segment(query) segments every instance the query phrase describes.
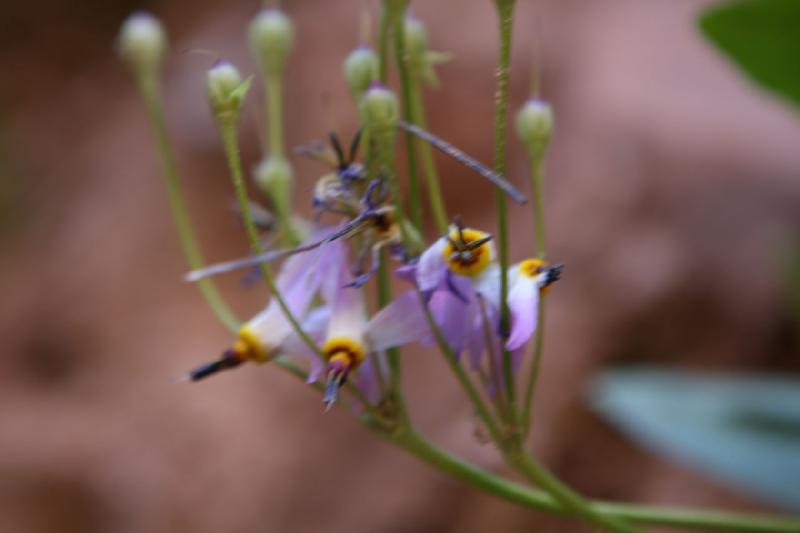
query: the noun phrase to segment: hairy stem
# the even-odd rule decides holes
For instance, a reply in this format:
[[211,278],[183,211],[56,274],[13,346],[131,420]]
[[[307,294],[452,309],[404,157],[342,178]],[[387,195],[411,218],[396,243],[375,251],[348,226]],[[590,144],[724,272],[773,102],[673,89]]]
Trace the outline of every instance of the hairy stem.
[[[405,35],[404,26],[405,4],[402,9],[392,13],[392,25],[394,36],[394,42],[395,58],[398,69],[401,88],[401,99],[404,121],[413,120],[412,113],[411,79],[407,63],[407,57],[405,47]],[[422,214],[417,167],[416,146],[415,141],[411,133],[405,132],[405,145],[408,187],[408,200],[410,220],[419,233],[422,228]]]
[[[528,435],[532,426],[534,394],[539,374],[540,364],[543,352],[544,338],[546,319],[545,307],[546,295],[542,293],[538,303],[537,328],[535,333],[531,367],[525,391],[523,410],[520,421],[523,428],[523,435]],[[535,247],[537,259],[546,259],[545,223],[543,195],[542,189],[543,177],[543,166],[544,150],[535,150],[530,154],[531,160],[531,185],[533,201],[534,230],[536,237]]]
[[[438,234],[442,235],[447,233],[449,223],[445,206],[440,188],[438,173],[434,161],[432,147],[427,143],[420,143],[421,162],[426,176],[428,193],[430,204]],[[415,78],[412,82],[410,97],[410,122],[426,130],[427,126],[420,81]],[[416,142],[416,138],[411,141],[407,135],[406,142]]]
[[[494,0],[499,21],[500,49],[495,99],[494,142],[494,171],[505,179],[506,173],[506,126],[508,103],[508,93],[513,15],[515,0]],[[498,226],[497,237],[501,275],[500,310],[500,330],[505,338],[508,334],[510,323],[510,314],[507,300],[508,294],[508,275],[509,255],[507,207],[504,191],[496,190]],[[515,408],[515,395],[511,353],[503,349],[503,365],[506,391],[511,411]]]
[[[184,197],[175,159],[166,128],[157,83],[151,79],[139,79],[139,89],[145,103],[148,117],[154,136],[160,160],[164,183],[167,193],[171,214],[176,227],[183,252],[191,270],[203,268],[205,263],[195,236]],[[206,302],[220,321],[231,331],[237,331],[240,322],[218,291],[212,280],[205,279],[198,282],[198,286]]]
[[434,335],[435,340],[440,351],[453,372],[456,376],[468,398],[472,404],[476,414],[488,431],[493,441],[502,447],[505,439],[489,409],[457,359],[455,354],[451,349],[434,319],[422,293],[418,290],[418,296],[429,326]]

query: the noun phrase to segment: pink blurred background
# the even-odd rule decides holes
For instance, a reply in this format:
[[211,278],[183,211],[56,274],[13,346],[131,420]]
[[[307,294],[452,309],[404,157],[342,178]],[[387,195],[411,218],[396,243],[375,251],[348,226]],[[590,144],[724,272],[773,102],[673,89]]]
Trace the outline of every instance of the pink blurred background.
[[[259,2],[44,2],[6,5],[0,27],[0,107],[0,333],[4,345],[0,375],[0,532],[135,532],[370,531],[374,532],[589,531],[575,522],[504,503],[451,480],[371,436],[343,411],[322,415],[318,394],[272,367],[250,367],[195,385],[173,385],[169,379],[217,353],[231,341],[193,288],[180,280],[186,267],[170,220],[152,141],[135,88],[114,53],[113,38],[126,14],[148,8],[162,18],[173,42],[165,74],[167,115],[196,226],[208,260],[243,256],[247,243],[230,206],[232,196],[222,153],[204,96],[204,75],[212,60],[185,50],[207,48],[253,72],[244,31]],[[541,459],[568,482],[591,497],[653,503],[715,505],[731,509],[768,509],[734,490],[638,448],[586,407],[586,386],[597,371],[615,363],[646,362],[735,371],[768,370],[798,373],[798,339],[786,295],[785,261],[800,241],[800,122],[782,104],[749,84],[701,39],[693,21],[708,1],[581,1],[519,1],[515,27],[511,91],[513,109],[528,97],[534,49],[540,51],[543,94],[556,108],[557,128],[547,169],[547,214],[551,256],[568,265],[564,279],[553,293],[533,445]],[[491,161],[492,103],[497,35],[490,1],[412,2],[413,12],[427,23],[432,49],[453,52],[454,60],[438,69],[442,87],[427,93],[430,129],[483,161]],[[341,61],[357,43],[361,1],[317,2],[297,0],[283,4],[298,29],[286,85],[287,143],[292,146],[320,138],[331,128],[348,138],[357,126],[354,108],[341,75]],[[433,440],[487,469],[507,471],[491,448],[478,442],[467,404],[438,354],[405,349],[406,387],[415,420]],[[488,185],[456,163],[439,159],[448,206],[473,225],[491,227],[495,218]],[[243,291],[233,275],[221,283],[242,317],[254,313],[265,301],[264,287]],[[532,253],[529,209],[512,209],[513,261]],[[246,166],[259,160],[255,97],[241,125]],[[313,161],[295,160],[300,209],[323,168]],[[526,162],[520,147],[513,142],[509,152],[510,178],[527,192]]]

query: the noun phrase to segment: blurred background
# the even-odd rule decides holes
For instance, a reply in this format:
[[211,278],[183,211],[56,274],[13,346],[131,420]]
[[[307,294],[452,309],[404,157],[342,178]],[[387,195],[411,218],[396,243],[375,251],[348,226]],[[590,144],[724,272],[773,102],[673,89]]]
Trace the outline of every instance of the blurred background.
[[[273,367],[247,367],[195,385],[175,385],[170,379],[219,353],[231,340],[193,287],[180,281],[186,268],[169,213],[143,108],[133,84],[114,53],[113,40],[123,19],[133,10],[147,9],[163,19],[172,40],[164,81],[167,115],[192,213],[207,259],[216,261],[244,255],[248,246],[234,212],[222,150],[204,98],[204,76],[213,59],[185,50],[208,49],[253,73],[244,28],[259,8],[259,2],[64,2],[9,3],[0,22],[0,285],[0,532],[134,532],[373,531],[378,532],[589,531],[573,521],[517,507],[463,486],[371,436],[343,411],[322,415],[319,395]],[[746,510],[785,510],[787,501],[759,496],[727,477],[640,444],[589,406],[599,372],[616,365],[657,365],[719,376],[769,373],[796,377],[800,368],[797,317],[790,298],[800,237],[800,123],[796,112],[749,83],[700,36],[694,20],[710,2],[697,0],[519,1],[511,76],[512,110],[529,96],[534,49],[540,59],[543,96],[556,108],[557,128],[547,166],[547,218],[551,257],[567,265],[564,278],[553,291],[532,446],[546,464],[578,490],[597,498]],[[426,94],[430,130],[489,163],[497,35],[490,1],[412,2],[413,12],[427,23],[431,48],[451,52],[455,59],[438,69],[442,87]],[[296,45],[287,71],[287,142],[291,146],[322,138],[332,128],[348,139],[358,125],[355,110],[341,75],[341,61],[356,44],[363,1],[319,2],[296,0],[282,6],[296,21]],[[479,442],[467,404],[438,354],[410,348],[404,352],[406,386],[414,418],[434,441],[487,469],[507,472],[490,447]],[[474,226],[493,228],[494,216],[488,185],[457,164],[439,158],[448,207]],[[265,288],[245,289],[230,275],[220,281],[240,316],[249,316],[264,304]],[[258,162],[258,92],[253,90],[241,127],[245,164]],[[529,208],[512,208],[513,261],[533,253]],[[324,167],[313,161],[295,160],[299,210]],[[510,178],[527,192],[527,165],[519,144],[510,143]],[[800,422],[786,430],[797,441]]]

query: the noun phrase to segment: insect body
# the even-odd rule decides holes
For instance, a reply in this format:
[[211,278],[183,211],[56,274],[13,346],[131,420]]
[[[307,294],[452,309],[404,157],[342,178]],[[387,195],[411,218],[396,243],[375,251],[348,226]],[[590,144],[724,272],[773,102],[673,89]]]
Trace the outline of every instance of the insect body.
[[366,173],[363,165],[355,161],[361,137],[360,129],[351,142],[347,156],[345,154],[337,135],[333,133],[329,134],[331,149],[318,142],[298,147],[296,152],[320,161],[332,167],[334,171],[320,177],[314,189],[313,204],[318,211],[318,217],[324,212],[329,212],[351,216],[357,214],[359,196],[358,189],[364,187]]

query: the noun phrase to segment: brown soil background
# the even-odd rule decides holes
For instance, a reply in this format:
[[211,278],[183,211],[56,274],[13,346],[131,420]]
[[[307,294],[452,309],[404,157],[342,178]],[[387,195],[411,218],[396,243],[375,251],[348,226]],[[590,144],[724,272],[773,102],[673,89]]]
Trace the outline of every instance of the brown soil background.
[[[232,196],[219,143],[204,100],[203,78],[210,59],[183,50],[209,48],[252,72],[243,31],[258,2],[43,2],[5,5],[0,27],[0,185],[0,339],[0,531],[6,532],[378,532],[589,531],[575,522],[512,506],[459,484],[379,441],[341,411],[322,416],[318,395],[272,367],[247,368],[196,386],[174,386],[169,379],[219,352],[230,340],[193,288],[179,281],[185,267],[170,219],[143,110],[128,77],[113,54],[112,41],[125,14],[144,7],[162,16],[173,40],[164,83],[169,120],[195,221],[208,259],[217,260],[243,255],[247,244],[229,207]],[[557,131],[548,165],[547,211],[552,255],[569,267],[553,296],[533,447],[550,468],[584,493],[600,498],[745,509],[764,507],[701,475],[642,451],[586,408],[585,388],[597,370],[621,362],[649,362],[705,369],[798,372],[797,340],[785,294],[784,259],[797,242],[800,225],[800,125],[797,114],[744,81],[699,35],[692,23],[704,0],[521,1],[516,19],[511,92],[514,108],[528,95],[532,49],[541,49],[543,92],[557,111]],[[489,0],[413,2],[414,12],[428,23],[432,48],[451,51],[456,58],[439,70],[443,87],[427,94],[430,128],[484,161],[490,160],[496,30]],[[330,127],[349,135],[355,128],[354,110],[340,74],[341,60],[356,43],[360,1],[316,2],[285,2],[297,25],[297,42],[287,81],[287,140],[291,146],[322,137]],[[432,439],[487,468],[505,471],[490,448],[475,441],[467,405],[437,355],[410,349],[405,355],[407,388],[415,418]],[[440,160],[449,206],[474,225],[492,227],[492,204],[486,184],[456,164]],[[243,291],[227,277],[222,284],[242,317],[263,305],[264,288]],[[530,252],[530,212],[518,207],[513,213],[514,260]],[[258,158],[254,105],[243,121],[244,155],[249,167]],[[315,162],[297,161],[298,192],[307,193],[322,169]],[[510,174],[521,187],[527,182],[523,151],[511,144]]]

